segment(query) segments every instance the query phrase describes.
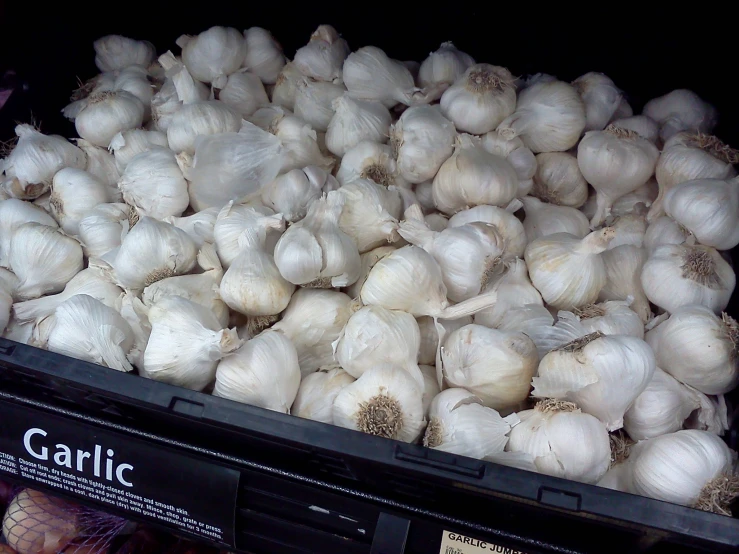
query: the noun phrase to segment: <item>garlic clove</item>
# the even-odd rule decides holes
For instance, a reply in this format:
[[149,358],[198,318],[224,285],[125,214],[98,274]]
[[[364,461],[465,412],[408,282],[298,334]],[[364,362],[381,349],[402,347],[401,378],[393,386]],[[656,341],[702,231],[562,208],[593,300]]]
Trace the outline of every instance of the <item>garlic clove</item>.
[[301,380],[297,395],[290,410],[291,415],[320,422],[333,424],[333,404],[336,397],[344,387],[354,382],[356,380],[342,369],[338,367],[330,369],[322,369],[317,372],[304,376]]

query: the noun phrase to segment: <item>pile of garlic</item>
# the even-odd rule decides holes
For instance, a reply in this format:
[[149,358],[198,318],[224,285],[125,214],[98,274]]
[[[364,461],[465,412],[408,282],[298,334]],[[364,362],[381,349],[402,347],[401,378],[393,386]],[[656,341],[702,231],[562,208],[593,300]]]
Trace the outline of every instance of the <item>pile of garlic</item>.
[[725,395],[739,383],[739,324],[725,312],[736,282],[728,251],[739,243],[738,153],[711,135],[716,111],[691,91],[677,90],[652,101],[636,116],[622,91],[604,74],[588,73],[569,84],[547,74],[519,80],[505,67],[480,62],[446,42],[420,64],[395,60],[373,45],[353,51],[332,26],[322,24],[290,61],[268,30],[218,27],[178,39],[179,55],[169,51],[157,58],[151,43],[106,35],[94,43],[99,74],[83,85],[62,112],[74,122],[80,138],[69,141],[22,124],[16,128],[17,144],[0,163],[0,321],[4,337],[100,365],[261,407],[427,447],[724,513],[739,490],[735,455],[719,437],[728,429]]

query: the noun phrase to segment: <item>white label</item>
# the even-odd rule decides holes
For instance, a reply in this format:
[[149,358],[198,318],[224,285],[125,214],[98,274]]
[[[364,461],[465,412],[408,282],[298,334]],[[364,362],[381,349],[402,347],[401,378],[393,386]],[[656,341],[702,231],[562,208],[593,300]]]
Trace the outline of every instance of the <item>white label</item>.
[[445,530],[443,533],[439,554],[488,554],[492,553],[507,554],[527,554],[522,551],[472,538],[461,534]]

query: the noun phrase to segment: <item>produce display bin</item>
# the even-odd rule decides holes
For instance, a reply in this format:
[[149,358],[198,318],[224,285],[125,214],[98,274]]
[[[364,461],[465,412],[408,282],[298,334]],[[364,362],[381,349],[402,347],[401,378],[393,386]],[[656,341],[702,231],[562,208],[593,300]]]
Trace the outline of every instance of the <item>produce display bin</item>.
[[[466,554],[478,552],[567,553],[638,552],[642,553],[735,552],[739,549],[739,507],[728,517],[375,437],[242,404],[118,372],[0,338],[0,476],[138,521],[147,522],[233,550],[256,554],[300,552]],[[508,66],[514,73],[549,72],[568,80],[590,70],[603,71],[626,91],[637,111],[646,99],[688,86],[717,107],[722,118],[717,134],[733,145],[739,144],[739,114],[731,87],[720,84],[726,61],[698,47],[693,31],[683,34],[662,25],[614,22],[614,30],[567,15],[532,14],[533,22],[517,13],[489,15],[457,3],[454,13],[386,6],[381,9],[363,6],[361,17],[337,6],[304,6],[287,15],[274,6],[188,10],[156,3],[131,8],[134,14],[101,11],[85,26],[80,13],[44,13],[40,20],[15,12],[6,14],[12,49],[8,61],[28,90],[19,91],[0,115],[1,138],[11,137],[13,120],[27,120],[32,113],[44,131],[74,136],[73,127],[58,114],[76,80],[94,75],[92,40],[114,32],[154,42],[159,52],[167,51],[181,33],[194,33],[213,25],[262,26],[273,31],[290,55],[320,23],[332,22],[355,49],[368,43],[382,47],[395,58],[419,60],[447,39],[479,59]],[[739,450],[739,397],[729,395],[731,430],[724,436],[731,447]],[[731,48],[733,35],[710,24],[711,53]],[[728,313],[738,316],[736,294]],[[24,32],[23,22],[33,19],[32,31]]]

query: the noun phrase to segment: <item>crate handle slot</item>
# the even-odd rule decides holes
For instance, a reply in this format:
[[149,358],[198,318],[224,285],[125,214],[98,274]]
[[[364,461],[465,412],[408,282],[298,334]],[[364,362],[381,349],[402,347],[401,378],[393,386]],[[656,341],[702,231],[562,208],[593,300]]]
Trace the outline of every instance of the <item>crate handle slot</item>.
[[205,409],[203,403],[197,402],[184,398],[173,396],[170,402],[170,410],[176,413],[201,418]]
[[0,344],[0,355],[12,356],[15,349],[15,345],[11,344]]
[[396,446],[395,451],[395,457],[397,460],[447,471],[457,474],[480,479],[484,476],[485,470],[484,464],[471,460],[464,459],[457,456],[451,456],[447,454],[426,449],[420,455],[411,451],[404,450],[402,446]]
[[538,496],[537,500],[542,504],[562,508],[573,511],[580,511],[582,499],[580,494],[570,492],[558,489],[546,487],[539,487]]

